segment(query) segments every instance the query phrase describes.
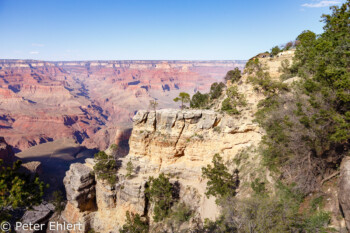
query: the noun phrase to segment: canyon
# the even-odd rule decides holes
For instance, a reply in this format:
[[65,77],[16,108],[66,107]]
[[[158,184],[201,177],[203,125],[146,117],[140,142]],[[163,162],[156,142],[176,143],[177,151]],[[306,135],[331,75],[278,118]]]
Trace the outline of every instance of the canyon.
[[245,61],[87,61],[53,62],[30,60],[0,60],[0,135],[4,137],[6,141],[14,147],[15,152],[19,152],[39,144],[53,141],[64,138],[70,138],[89,148],[105,149],[112,144],[126,145],[131,132],[132,118],[138,109],[146,109],[150,100],[157,100],[159,108],[172,107],[177,108],[178,104],[173,102],[173,98],[177,96],[181,91],[187,92],[191,95],[198,91],[204,92],[208,91],[212,83],[221,81],[226,72],[236,67],[243,68]]

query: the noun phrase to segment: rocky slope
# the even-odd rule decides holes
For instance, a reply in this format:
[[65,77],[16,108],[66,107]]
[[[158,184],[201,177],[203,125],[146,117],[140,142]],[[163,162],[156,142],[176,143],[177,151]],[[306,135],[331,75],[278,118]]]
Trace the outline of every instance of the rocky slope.
[[135,111],[148,105],[149,99],[157,99],[160,108],[172,106],[176,107],[172,100],[181,90],[192,94],[198,90],[205,91],[209,89],[210,84],[221,79],[227,71],[237,67],[243,68],[244,61],[103,61],[51,62],[27,60],[0,60],[0,133],[18,151],[41,143],[63,138],[73,138],[87,146],[105,149],[109,144],[114,143],[116,132],[121,140],[129,137],[130,133],[123,130],[131,127],[131,119]]
[[[215,219],[219,212],[219,208],[216,204],[214,198],[208,198],[204,195],[207,181],[202,178],[202,168],[211,162],[214,154],[218,153],[227,161],[237,161],[231,166],[231,170],[238,169],[240,180],[239,195],[247,194],[250,186],[247,184],[257,177],[272,181],[268,171],[260,165],[260,159],[253,152],[260,141],[263,133],[257,124],[253,121],[258,102],[263,96],[255,92],[250,84],[245,81],[239,85],[239,91],[245,94],[247,101],[247,106],[241,109],[241,114],[237,116],[232,116],[212,110],[187,110],[165,109],[155,111],[141,110],[133,117],[133,129],[129,142],[130,150],[127,156],[118,160],[121,166],[117,173],[118,181],[115,186],[111,186],[92,175],[94,163],[93,159],[88,159],[85,164],[73,164],[67,173],[64,181],[67,192],[68,203],[63,214],[64,220],[71,223],[83,222],[86,230],[91,229],[100,232],[117,232],[124,223],[126,211],[152,216],[152,207],[148,207],[148,202],[144,195],[145,185],[149,177],[158,177],[159,173],[164,173],[171,177],[170,182],[179,182],[180,192],[180,200],[190,206],[196,212],[195,221],[203,224],[204,218]],[[130,178],[126,178],[126,165],[130,160],[136,170]],[[156,232],[162,230],[157,228]]]

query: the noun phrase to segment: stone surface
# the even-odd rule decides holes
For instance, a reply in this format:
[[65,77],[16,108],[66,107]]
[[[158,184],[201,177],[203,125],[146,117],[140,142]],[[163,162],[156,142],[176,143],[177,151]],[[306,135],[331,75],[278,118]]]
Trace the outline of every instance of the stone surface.
[[63,182],[66,188],[67,199],[73,206],[77,208],[81,211],[90,211],[96,209],[95,202],[96,195],[95,188],[95,178],[93,174],[93,169],[80,163],[75,163],[70,166],[70,170],[67,172]]
[[22,163],[20,171],[21,171],[32,174],[38,174],[39,176],[43,174],[42,163],[38,161],[32,161],[34,162]]
[[[47,224],[55,209],[53,205],[49,203],[44,203],[38,206],[34,206],[32,210],[30,210],[26,211],[21,220],[22,224]],[[29,232],[34,232],[36,231],[25,230],[21,229],[21,230],[16,231],[20,233]]]

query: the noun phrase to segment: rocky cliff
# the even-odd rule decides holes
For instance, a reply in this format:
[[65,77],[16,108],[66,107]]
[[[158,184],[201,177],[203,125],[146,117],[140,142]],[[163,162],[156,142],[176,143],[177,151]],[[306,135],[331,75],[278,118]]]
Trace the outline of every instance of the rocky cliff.
[[[239,91],[245,94],[248,104],[240,109],[241,114],[237,116],[232,116],[212,110],[186,110],[164,109],[155,111],[139,110],[133,118],[133,130],[129,140],[130,150],[126,157],[118,159],[120,167],[117,173],[118,181],[116,185],[112,187],[99,179],[90,175],[93,171],[94,161],[89,158],[85,164],[72,165],[64,180],[69,200],[63,215],[64,220],[71,223],[84,222],[85,230],[92,228],[99,232],[116,232],[124,224],[126,211],[130,211],[144,216],[151,215],[152,208],[149,208],[144,192],[146,183],[149,177],[157,177],[161,172],[169,176],[171,182],[180,184],[180,200],[191,207],[196,213],[195,219],[202,224],[205,218],[214,219],[218,216],[219,210],[214,198],[208,198],[204,195],[207,181],[202,178],[202,168],[211,162],[214,155],[218,153],[227,161],[237,161],[231,166],[231,170],[238,169],[241,184],[237,195],[247,194],[249,187],[248,183],[258,177],[271,181],[272,179],[266,169],[260,166],[260,159],[253,151],[261,140],[263,132],[253,120],[259,98],[264,98],[259,94],[255,93],[251,85],[245,82],[239,86]],[[135,173],[127,179],[126,165],[130,160],[133,164]],[[91,203],[95,203],[88,208],[80,207],[78,203]]]

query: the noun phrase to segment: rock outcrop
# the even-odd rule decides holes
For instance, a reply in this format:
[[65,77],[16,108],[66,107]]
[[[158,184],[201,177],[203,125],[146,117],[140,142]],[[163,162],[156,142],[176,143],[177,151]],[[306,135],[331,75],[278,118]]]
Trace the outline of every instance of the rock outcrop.
[[64,178],[64,182],[67,192],[67,200],[75,207],[83,211],[95,210],[95,190],[94,184],[95,186],[95,180],[92,169],[80,163],[76,163],[71,165],[70,170],[66,173],[66,177]]
[[95,178],[93,174],[93,169],[80,163],[75,163],[70,166],[70,170],[66,172],[66,176],[64,179],[64,184],[66,188],[67,202],[66,209],[62,216],[63,219],[68,222],[74,224],[79,223],[83,223],[83,229],[89,229],[91,225],[91,213],[96,210],[96,197],[95,182]]
[[[260,161],[253,156],[249,158],[239,158],[242,151],[247,151],[258,143],[262,137],[259,127],[254,123],[250,106],[243,113],[243,117],[236,118],[210,110],[183,110],[165,109],[154,111],[139,111],[133,118],[134,125],[130,140],[130,152],[126,157],[119,159],[122,165],[118,172],[118,182],[114,188],[95,178],[96,182],[95,188],[89,190],[89,194],[96,197],[96,211],[88,210],[78,205],[76,198],[72,198],[72,193],[76,196],[85,196],[87,189],[79,189],[80,184],[73,185],[66,180],[84,180],[93,165],[93,161],[89,159],[86,164],[72,165],[65,179],[68,203],[63,216],[74,216],[74,220],[64,218],[69,222],[73,222],[77,219],[82,219],[87,216],[85,223],[96,231],[103,232],[117,232],[125,220],[125,212],[129,211],[143,215],[145,213],[146,203],[144,192],[146,182],[150,176],[157,177],[160,173],[164,173],[171,177],[171,182],[178,182],[180,186],[180,199],[194,209],[198,214],[197,218],[203,220],[207,218],[214,219],[218,214],[219,210],[213,198],[208,199],[205,195],[206,181],[202,177],[201,168],[211,162],[213,155],[218,153],[226,160],[240,159],[245,160],[244,167],[239,167],[243,175],[242,182],[254,179],[250,166],[255,166]],[[126,178],[126,164],[129,160],[133,163],[135,171],[131,178]]]

